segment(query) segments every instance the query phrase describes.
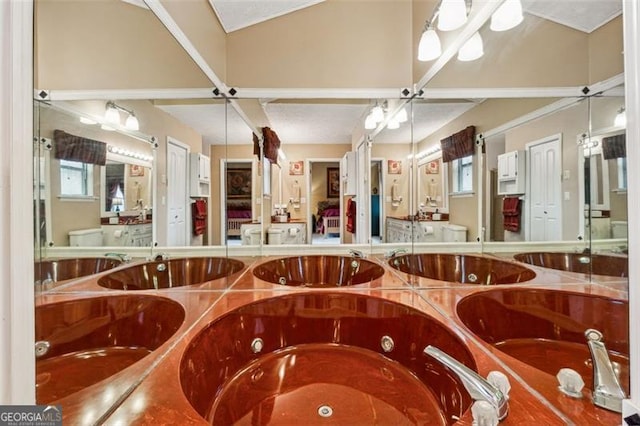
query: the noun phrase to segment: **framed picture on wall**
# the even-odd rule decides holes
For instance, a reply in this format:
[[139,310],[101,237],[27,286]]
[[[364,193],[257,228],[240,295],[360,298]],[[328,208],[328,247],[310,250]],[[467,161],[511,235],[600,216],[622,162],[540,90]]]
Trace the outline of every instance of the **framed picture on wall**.
[[302,161],[293,161],[289,163],[290,167],[289,168],[289,175],[303,175],[304,169],[304,162]]
[[402,163],[401,161],[393,160],[388,160],[388,174],[401,174],[402,172]]
[[340,175],[339,168],[331,168],[330,166],[327,170],[327,198],[338,198],[340,195]]
[[130,165],[130,176],[133,177],[143,177],[144,175],[144,167],[139,165],[132,165],[134,164]]
[[251,174],[252,173],[251,169],[227,169],[227,180],[226,185],[228,198],[245,199],[250,199],[252,191]]
[[426,174],[439,174],[439,162],[438,160],[434,160],[427,163],[426,172]]

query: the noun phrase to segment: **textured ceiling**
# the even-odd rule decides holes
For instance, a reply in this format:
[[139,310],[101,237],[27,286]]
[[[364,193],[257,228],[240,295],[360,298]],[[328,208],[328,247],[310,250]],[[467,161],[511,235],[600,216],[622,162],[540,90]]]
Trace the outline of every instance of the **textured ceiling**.
[[278,0],[274,1],[268,0],[209,0],[222,26],[227,33],[237,30],[283,15],[320,3],[325,0]]
[[622,13],[622,0],[522,0],[524,11],[533,15],[556,22],[587,33],[590,33]]

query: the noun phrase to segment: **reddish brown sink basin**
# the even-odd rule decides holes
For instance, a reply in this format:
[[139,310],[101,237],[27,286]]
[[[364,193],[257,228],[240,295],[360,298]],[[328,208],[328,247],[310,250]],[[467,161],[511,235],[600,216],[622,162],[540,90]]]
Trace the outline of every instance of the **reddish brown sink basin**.
[[608,276],[623,277],[628,277],[628,258],[621,256],[612,256],[593,254],[571,253],[547,252],[534,252],[530,253],[522,253],[514,255],[515,260],[537,266],[553,269],[586,274],[592,274]]
[[588,294],[563,291],[532,289],[496,289],[473,294],[462,299],[457,306],[457,315],[467,327],[484,341],[493,345],[501,351],[525,363],[555,376],[561,368],[568,367],[580,372],[587,386],[591,386],[593,376],[591,358],[584,334],[585,330],[593,328],[602,332],[612,360],[621,363],[623,384],[628,391],[629,380],[628,359],[628,305],[626,301]]
[[422,254],[409,254],[396,257],[389,260],[390,266],[405,273],[432,279],[451,282],[483,285],[510,284],[528,281],[536,276],[535,272],[518,264],[502,261],[497,259],[478,256],[457,254],[436,254],[424,253]]
[[384,276],[384,268],[376,263],[363,259],[344,256],[338,256],[312,255],[281,258],[266,262],[253,268],[254,276],[270,283],[291,286],[322,287],[332,287],[356,285],[370,282]]
[[183,307],[175,301],[155,296],[108,296],[68,301],[38,306],[35,312],[36,336],[36,350],[49,344],[49,349],[36,360],[36,399],[39,404],[47,404],[76,392],[111,376],[140,360],[159,347],[175,333],[184,321],[185,315]]
[[[447,352],[471,368],[476,369],[475,362],[464,344],[447,328],[431,317],[414,309],[394,302],[365,295],[321,292],[291,294],[258,301],[233,310],[210,324],[194,337],[185,351],[180,366],[181,385],[185,395],[197,412],[214,425],[247,424],[291,425],[298,424],[372,424],[389,425],[420,424],[436,425],[451,424],[468,409],[471,401],[463,387],[436,361],[422,352],[427,345],[432,344]],[[386,335],[395,341],[395,348],[386,354],[381,348],[381,338]],[[252,344],[256,338],[262,339],[263,347],[260,353],[253,353]],[[321,409],[329,407],[333,414],[329,417],[322,417]]]
[[111,269],[121,265],[121,261],[119,259],[99,257],[93,258],[75,258],[67,259],[45,260],[35,263],[35,280],[42,283],[62,281],[91,275]]
[[97,283],[103,287],[120,290],[137,290],[162,289],[194,285],[223,278],[239,271],[244,267],[244,263],[238,260],[220,257],[204,257],[198,258],[173,259],[161,261],[150,262],[115,271],[100,278]]

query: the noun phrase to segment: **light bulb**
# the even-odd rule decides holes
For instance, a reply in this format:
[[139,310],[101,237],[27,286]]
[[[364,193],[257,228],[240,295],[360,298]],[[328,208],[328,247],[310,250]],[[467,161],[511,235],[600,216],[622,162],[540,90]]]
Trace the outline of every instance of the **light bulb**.
[[377,124],[374,118],[372,113],[371,113],[366,117],[365,122],[365,129],[370,130],[375,129]]
[[459,50],[457,58],[461,61],[472,61],[482,57],[484,53],[483,48],[483,42],[480,35],[477,31]]
[[625,127],[626,125],[626,112],[624,107],[623,106],[618,112],[614,120],[614,126],[619,127]]
[[384,112],[381,106],[377,105],[371,110],[371,115],[376,123],[379,123],[384,120]]
[[519,25],[523,20],[522,6],[520,0],[506,0],[494,13],[491,18],[490,29],[494,31],[507,31]]
[[418,61],[429,61],[437,58],[442,54],[441,43],[439,37],[435,30],[433,28],[429,28],[424,31],[421,37],[418,48]]
[[108,105],[105,112],[105,116],[104,118],[107,123],[120,124],[120,116],[118,110],[114,107],[110,105]]
[[134,114],[130,114],[125,123],[125,126],[128,130],[137,131],[139,130],[139,123],[135,115]]
[[451,31],[459,28],[464,25],[467,19],[467,13],[465,0],[442,0],[439,11],[438,22],[437,28],[442,31]]

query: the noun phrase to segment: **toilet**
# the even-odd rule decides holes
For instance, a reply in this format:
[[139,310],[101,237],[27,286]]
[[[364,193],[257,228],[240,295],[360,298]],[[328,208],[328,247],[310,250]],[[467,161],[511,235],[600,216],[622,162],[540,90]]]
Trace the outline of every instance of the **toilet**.
[[443,242],[466,242],[467,240],[466,236],[467,228],[463,226],[459,225],[451,224],[443,225]]
[[269,227],[267,231],[267,241],[269,245],[279,245],[283,243],[282,240],[282,235],[284,232],[284,230],[280,228]]
[[75,247],[97,247],[103,245],[103,232],[101,228],[94,228],[92,229],[86,229],[70,231],[68,234],[69,236],[70,246]]
[[612,221],[611,223],[612,237],[615,239],[625,239],[628,237],[627,228],[627,221]]

